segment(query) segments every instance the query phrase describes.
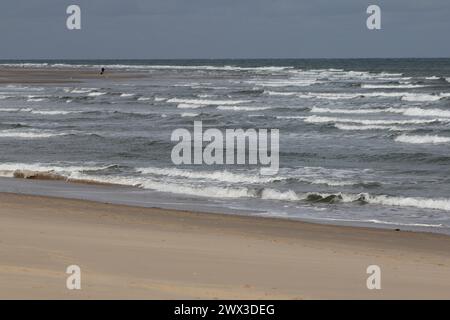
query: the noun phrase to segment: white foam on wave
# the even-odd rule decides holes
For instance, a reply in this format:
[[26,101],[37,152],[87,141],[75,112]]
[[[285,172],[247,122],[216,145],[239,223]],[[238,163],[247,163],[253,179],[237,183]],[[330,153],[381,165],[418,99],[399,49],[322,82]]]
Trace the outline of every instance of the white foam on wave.
[[450,118],[450,111],[448,110],[436,109],[425,109],[416,107],[406,108],[391,108],[393,107],[384,110],[387,112],[395,113],[399,113],[408,116],[424,116],[437,117],[441,117]]
[[92,92],[88,94],[88,96],[93,97],[102,96],[108,94],[104,92]]
[[247,100],[217,100],[197,99],[185,99],[173,98],[166,101],[169,103],[187,104],[196,105],[226,105],[235,105],[252,102],[251,101]]
[[182,109],[194,109],[206,107],[206,105],[196,104],[189,104],[185,103],[181,103],[177,105],[177,108]]
[[403,108],[396,108],[392,107],[383,109],[382,108],[374,109],[355,109],[333,108],[328,108],[314,107],[311,109],[311,113],[320,113],[343,114],[368,114],[389,113],[393,113],[402,114],[408,116],[418,116],[441,117],[450,118],[450,110],[434,109],[426,109],[417,107]]
[[151,178],[135,177],[103,176],[78,173],[72,175],[72,179],[87,180],[99,183],[116,184],[120,185],[140,187],[146,189],[154,190],[160,192],[202,197],[215,198],[249,198],[254,197],[257,195],[246,187],[236,187],[204,186],[194,185],[187,183],[173,183],[166,181],[159,181]]
[[[162,192],[217,198],[260,198],[265,200],[288,201],[307,201],[311,196],[324,198],[333,197],[338,202],[348,203],[362,201],[371,204],[389,206],[410,207],[450,211],[450,199],[437,199],[380,195],[371,195],[366,193],[356,194],[339,193],[335,194],[319,193],[297,193],[292,190],[279,190],[272,188],[264,188],[260,192],[244,187],[231,187],[203,186],[188,184],[167,182],[145,177],[102,176],[89,174],[87,171],[105,170],[110,166],[58,166],[39,164],[27,164],[5,163],[0,165],[0,175],[10,177],[14,176],[14,171],[53,172],[72,179],[79,179],[102,183],[109,183],[133,186],[137,186]],[[140,171],[145,174],[154,174],[158,175],[200,179],[215,180],[234,183],[258,183],[270,181],[274,177],[259,177],[237,174],[225,171],[217,172],[197,172],[175,169],[141,168]]]
[[304,121],[308,123],[354,123],[366,125],[402,125],[423,124],[439,122],[449,122],[449,119],[422,119],[400,120],[388,120],[376,119],[372,120],[366,119],[346,118],[317,116],[313,115],[305,118]]
[[338,129],[348,131],[360,131],[377,130],[398,131],[409,131],[410,129],[403,127],[394,126],[378,125],[349,125],[336,123],[335,126]]
[[271,87],[275,88],[280,87],[305,87],[320,83],[322,83],[316,79],[304,79],[292,78],[288,80],[258,80],[246,81],[246,84],[247,83],[262,87]]
[[381,205],[388,206],[412,207],[424,209],[430,209],[439,210],[450,211],[450,199],[435,199],[416,197],[400,197],[381,195],[368,195],[364,198],[368,203]]
[[133,93],[123,93],[119,96],[123,98],[129,97],[132,97],[136,95]]
[[70,114],[81,113],[81,111],[72,111],[54,110],[32,110],[30,111],[32,114],[49,115],[66,115]]
[[199,116],[199,113],[193,113],[185,112],[187,113],[183,113],[182,112],[181,117],[194,117]]
[[444,137],[433,135],[402,135],[395,138],[395,141],[404,143],[415,144],[443,144],[450,143],[450,137]]
[[89,93],[97,89],[93,88],[77,88],[75,89],[65,89],[65,91],[76,94],[82,94]]
[[0,112],[30,112],[34,109],[30,108],[22,108],[18,107],[20,108],[2,108],[1,107]]
[[399,92],[381,92],[359,93],[319,93],[307,92],[309,93],[300,94],[296,95],[300,98],[311,99],[339,100],[350,100],[358,98],[374,98],[378,97],[387,98],[396,98],[400,99],[404,101],[417,102],[433,102],[438,101],[450,95],[448,93],[432,94],[417,93]]
[[290,120],[301,119],[305,119],[308,117],[304,116],[276,116],[276,119],[285,120],[283,119]]
[[211,94],[198,94],[197,97],[202,99],[213,98],[217,97],[217,95]]
[[293,179],[303,183],[334,186],[346,186],[363,184],[368,183],[374,183],[371,181],[365,181],[361,180],[361,172],[356,171],[333,169],[329,169],[318,167],[308,167],[293,169],[282,169],[279,175],[271,176],[263,176],[256,172],[248,171],[244,173],[226,171],[196,171],[174,168],[160,168],[150,167],[148,168],[139,168],[138,171],[145,175],[152,175],[169,177],[178,179],[182,178],[199,180],[203,182],[212,180],[225,183],[244,184],[264,184],[289,180]]
[[382,109],[351,109],[333,108],[329,108],[313,107],[311,110],[312,113],[329,113],[350,114],[362,114],[379,113],[385,111]]
[[12,129],[14,130],[1,130],[0,133],[0,138],[8,138],[29,139],[51,138],[50,137],[65,135],[65,133],[56,133],[47,131],[39,130],[33,130],[33,129],[25,131],[17,131],[17,129]]
[[264,94],[272,96],[293,96],[298,95],[298,92],[279,92],[267,90],[266,91],[265,89]]
[[405,94],[401,99],[404,101],[411,101],[424,102],[431,101],[429,102],[437,101],[443,98],[445,96],[443,95],[437,95],[425,94],[411,93],[407,93],[409,94]]
[[33,114],[46,115],[66,115],[76,113],[81,113],[81,111],[76,111],[56,110],[38,110],[30,108],[0,108],[0,112],[24,112]]
[[300,194],[296,193],[291,190],[285,191],[280,191],[272,189],[263,190],[263,199],[273,200],[296,201],[302,201],[307,200],[309,196],[313,195],[323,197],[321,198],[333,197],[337,197],[337,202],[350,203],[359,201],[363,201],[369,204],[373,204],[386,206],[409,207],[424,209],[428,209],[450,211],[450,199],[435,199],[416,197],[405,197],[381,195],[371,195],[366,193],[356,194],[352,194],[340,193],[336,194],[318,193],[306,193]]
[[[432,209],[450,211],[450,199],[436,199],[405,197],[400,197],[381,195],[357,194],[348,194],[340,193],[336,194],[298,193],[291,190],[279,190],[271,188],[264,188],[261,192],[245,187],[233,187],[203,186],[162,181],[140,177],[103,176],[88,174],[85,171],[92,170],[101,170],[108,167],[59,167],[38,165],[0,164],[0,175],[11,177],[16,170],[27,170],[41,172],[55,172],[63,175],[71,179],[87,180],[92,182],[116,184],[132,186],[136,186],[157,191],[170,193],[204,197],[221,198],[260,198],[265,200],[288,201],[306,201],[310,195],[320,196],[324,198],[332,196],[336,197],[338,202],[349,203],[359,201],[365,201],[366,203],[387,206],[412,207],[426,209]],[[228,177],[234,182],[236,179],[232,175]],[[220,181],[224,180],[224,176],[220,176]],[[241,176],[237,180],[242,181]]]
[[51,172],[67,178],[71,178],[84,171],[96,171],[105,170],[111,166],[74,166],[72,165],[64,166],[48,164],[43,164],[9,163],[0,163],[0,176],[7,177],[13,177],[15,171],[24,171],[40,173]]
[[253,175],[241,173],[235,173],[228,171],[197,171],[185,170],[174,168],[159,168],[150,167],[146,168],[142,168],[136,169],[144,174],[148,174],[166,176],[170,177],[195,179],[206,180],[212,180],[230,183],[266,183],[274,181],[281,178],[275,177],[269,177],[263,176],[256,174]]
[[145,97],[140,97],[136,100],[141,101],[147,101],[151,100],[151,98]]
[[29,98],[28,97],[27,102],[41,102],[45,100],[44,98]]
[[417,88],[421,88],[426,87],[425,85],[407,84],[363,84],[362,83],[361,88],[368,89],[404,89]]
[[218,106],[217,108],[218,110],[233,111],[259,111],[271,109],[273,107],[266,106],[268,107],[261,107],[243,106]]

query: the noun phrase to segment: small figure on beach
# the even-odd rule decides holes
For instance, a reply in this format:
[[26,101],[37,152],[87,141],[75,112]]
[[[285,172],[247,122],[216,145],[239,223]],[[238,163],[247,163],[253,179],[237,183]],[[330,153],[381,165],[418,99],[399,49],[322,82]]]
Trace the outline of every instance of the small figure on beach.
[[103,66],[101,69],[100,75],[103,75],[105,73],[105,69]]

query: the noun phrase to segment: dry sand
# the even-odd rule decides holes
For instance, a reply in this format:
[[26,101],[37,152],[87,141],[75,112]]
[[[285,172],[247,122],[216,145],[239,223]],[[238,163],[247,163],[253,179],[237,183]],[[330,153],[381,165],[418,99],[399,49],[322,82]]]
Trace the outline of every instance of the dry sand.
[[[140,208],[83,201],[0,193],[0,298],[45,299],[75,299],[88,298],[117,299],[121,298],[158,299],[234,298],[243,299],[319,299],[354,298],[358,299],[405,298],[450,298],[450,237],[444,235],[322,225],[284,220]],[[66,267],[74,263],[82,268],[82,291],[70,291],[66,289]],[[382,290],[371,290],[366,289],[366,267],[375,264],[382,268]]]

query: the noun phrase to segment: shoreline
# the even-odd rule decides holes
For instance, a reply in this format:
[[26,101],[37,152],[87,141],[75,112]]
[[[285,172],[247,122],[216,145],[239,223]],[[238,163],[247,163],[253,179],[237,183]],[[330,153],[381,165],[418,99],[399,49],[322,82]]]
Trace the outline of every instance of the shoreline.
[[[388,230],[419,233],[427,233],[441,235],[450,237],[450,230],[445,228],[441,230],[437,227],[381,223],[353,220],[342,220],[305,218],[273,215],[255,210],[243,209],[232,209],[225,206],[213,206],[205,202],[201,204],[197,202],[192,202],[186,207],[187,203],[182,201],[191,198],[184,195],[144,189],[135,186],[93,181],[82,179],[68,179],[52,172],[16,171],[12,177],[0,176],[0,193],[11,193],[35,196],[43,196],[53,198],[80,200],[98,202],[113,205],[125,205],[133,207],[168,210],[188,210],[201,213],[238,216],[254,218],[270,219],[308,223],[320,225],[327,225],[341,227],[348,227],[365,228],[379,230]],[[183,200],[175,201],[169,200],[174,196]],[[164,201],[158,202],[154,200],[164,197]],[[145,199],[150,201],[142,201]]]
[[[121,298],[154,299],[333,299],[351,298],[362,299],[408,299],[425,298],[450,299],[450,253],[446,248],[450,247],[450,237],[444,235],[313,224],[306,222],[182,211],[114,205],[82,200],[0,193],[0,228],[1,232],[0,253],[0,298],[49,299],[117,299]],[[83,275],[82,291],[65,290],[65,268],[73,264],[80,265]],[[375,264],[382,268],[382,290],[367,290],[366,285],[366,267]]]

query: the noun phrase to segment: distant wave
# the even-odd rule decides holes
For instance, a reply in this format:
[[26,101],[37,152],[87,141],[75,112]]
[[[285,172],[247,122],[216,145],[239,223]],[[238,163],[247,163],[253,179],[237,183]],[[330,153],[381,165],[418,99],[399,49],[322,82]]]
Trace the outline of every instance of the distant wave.
[[427,135],[419,136],[421,135],[402,135],[396,138],[395,137],[395,141],[404,143],[415,144],[443,144],[450,143],[450,137],[446,137]]

